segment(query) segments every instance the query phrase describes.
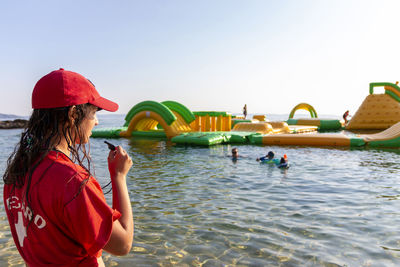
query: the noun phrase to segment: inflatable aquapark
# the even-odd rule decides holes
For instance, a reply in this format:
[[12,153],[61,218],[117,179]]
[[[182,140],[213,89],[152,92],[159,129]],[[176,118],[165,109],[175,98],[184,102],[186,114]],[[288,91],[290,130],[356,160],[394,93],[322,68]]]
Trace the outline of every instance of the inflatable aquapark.
[[[231,113],[222,111],[191,111],[184,105],[175,101],[158,102],[154,101],[143,101],[132,107],[126,116],[124,125],[116,128],[102,128],[93,130],[92,137],[113,138],[165,138],[177,144],[194,145],[202,145],[207,146],[226,143],[237,144],[290,145],[315,146],[368,147],[400,147],[400,88],[397,83],[370,83],[369,94],[346,126],[344,121],[335,119],[319,119],[314,107],[306,103],[300,103],[291,110],[288,120],[271,122],[267,120],[266,115],[254,115],[250,121],[240,117],[234,117]],[[377,133],[364,135],[337,133],[338,130],[382,130]],[[305,110],[309,112],[311,118],[294,119],[294,113],[299,110]],[[374,94],[374,87],[384,87],[385,92],[381,94]]]

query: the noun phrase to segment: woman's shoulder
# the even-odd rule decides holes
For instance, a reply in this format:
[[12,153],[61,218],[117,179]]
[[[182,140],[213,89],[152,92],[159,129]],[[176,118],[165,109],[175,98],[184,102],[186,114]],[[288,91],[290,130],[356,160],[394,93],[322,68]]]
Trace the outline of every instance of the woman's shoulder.
[[64,183],[67,182],[76,182],[80,183],[84,180],[89,178],[90,176],[87,170],[86,170],[80,165],[74,163],[71,159],[61,152],[55,151],[51,151],[46,159],[49,163],[44,165],[51,165],[51,168],[48,169],[50,175],[58,176],[57,180]]
[[48,159],[52,161],[53,167],[52,167],[48,177],[53,181],[49,182],[53,185],[56,190],[59,189],[63,199],[64,199],[63,203],[70,203],[71,200],[76,198],[79,195],[86,195],[87,193],[92,194],[100,194],[102,191],[100,185],[94,177],[89,174],[89,172],[79,165],[71,161],[67,156],[60,152],[59,154],[53,153],[49,155]]
[[32,189],[38,196],[43,196],[41,199],[42,203],[47,203],[47,205],[52,205],[62,208],[73,199],[75,198],[78,193],[88,187],[98,192],[98,184],[85,169],[71,161],[68,157],[60,152],[51,151],[41,162],[35,170],[32,177],[32,184],[35,185]]

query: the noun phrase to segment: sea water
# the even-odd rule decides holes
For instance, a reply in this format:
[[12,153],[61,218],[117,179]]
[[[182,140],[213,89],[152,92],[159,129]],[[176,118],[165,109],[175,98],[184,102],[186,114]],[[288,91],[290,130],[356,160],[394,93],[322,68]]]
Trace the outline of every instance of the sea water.
[[[135,225],[134,243],[128,256],[115,257],[107,253],[102,253],[106,266],[362,266],[400,266],[400,261],[400,164],[400,150],[328,148],[237,145],[241,157],[235,162],[228,156],[234,145],[221,145],[209,147],[177,146],[168,141],[155,139],[112,139],[112,144],[124,146],[134,161],[127,178]],[[0,266],[23,266],[23,262],[16,249],[10,233],[3,204],[0,208]],[[99,183],[104,186],[109,182],[107,159],[108,149],[103,139],[92,139],[90,149]],[[21,130],[0,130],[0,174],[4,173],[7,158],[18,141]],[[278,157],[287,154],[290,164],[290,169],[282,170],[270,164],[261,164],[254,159],[265,154],[272,149]],[[124,115],[99,115],[100,126],[122,126]],[[111,205],[111,192],[105,197]]]

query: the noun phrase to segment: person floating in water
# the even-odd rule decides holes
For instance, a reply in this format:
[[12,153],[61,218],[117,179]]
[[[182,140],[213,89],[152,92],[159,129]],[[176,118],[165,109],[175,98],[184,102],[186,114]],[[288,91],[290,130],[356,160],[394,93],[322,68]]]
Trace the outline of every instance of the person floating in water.
[[345,122],[346,125],[348,122],[348,117],[350,116],[351,117],[349,114],[349,110],[348,110],[343,114],[343,118]]
[[276,166],[279,168],[287,168],[285,169],[289,168],[289,164],[288,159],[286,154],[285,153],[283,157],[281,157],[280,163]]
[[232,151],[232,159],[238,160],[237,159],[239,158],[238,149],[237,148],[233,148]]
[[273,157],[275,156],[275,155],[273,151],[269,151],[267,155],[256,159],[256,160],[261,162],[264,163],[272,163],[279,164],[280,160]]
[[245,104],[243,108],[243,112],[244,118],[245,120],[247,116],[247,104]]
[[289,164],[288,163],[288,159],[286,154],[280,159],[274,158],[275,156],[274,152],[270,151],[269,151],[267,155],[263,157],[257,158],[256,160],[261,162],[262,163],[273,163],[279,168],[288,168]]

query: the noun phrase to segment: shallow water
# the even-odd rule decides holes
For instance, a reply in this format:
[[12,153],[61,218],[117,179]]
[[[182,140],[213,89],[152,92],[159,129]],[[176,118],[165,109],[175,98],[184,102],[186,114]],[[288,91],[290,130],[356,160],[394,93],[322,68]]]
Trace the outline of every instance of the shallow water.
[[[400,215],[399,208],[400,190],[399,177],[400,150],[361,150],[296,147],[273,147],[242,145],[237,146],[242,157],[235,163],[228,156],[233,145],[221,145],[209,148],[176,146],[163,140],[123,139],[113,139],[113,144],[125,146],[134,162],[127,181],[133,207],[135,226],[135,237],[131,253],[124,257],[114,257],[104,252],[104,259],[107,266],[310,266],[400,266]],[[0,266],[24,266],[12,240],[3,206],[0,207]],[[107,147],[103,144],[104,139],[91,139],[91,151],[98,180],[103,186],[109,182],[106,161]],[[21,130],[0,130],[0,173],[4,172],[5,162],[20,134]],[[264,154],[272,149],[279,156],[287,153],[290,163],[289,170],[281,170],[271,165],[256,163],[255,158]],[[124,116],[101,116],[101,126],[120,126]],[[111,193],[105,196],[110,201]]]

